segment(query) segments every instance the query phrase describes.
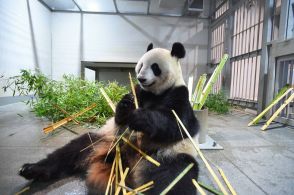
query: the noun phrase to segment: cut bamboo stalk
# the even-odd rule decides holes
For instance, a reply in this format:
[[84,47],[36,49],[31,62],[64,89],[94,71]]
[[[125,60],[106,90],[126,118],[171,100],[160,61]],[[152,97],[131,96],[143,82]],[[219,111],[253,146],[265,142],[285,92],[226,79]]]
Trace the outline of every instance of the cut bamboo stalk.
[[[118,159],[119,163],[119,171],[121,178],[122,179],[123,172],[122,160],[121,159],[121,154],[119,144],[118,146],[117,144],[116,149],[118,152],[118,157],[119,161]],[[124,180],[122,180],[121,181],[120,183],[123,185],[126,185]],[[126,194],[126,189],[123,188],[122,191],[123,189],[123,194]]]
[[185,132],[187,136],[190,140],[195,149],[198,153],[205,165],[209,172],[210,173],[222,192],[223,193],[226,195],[228,195],[228,193],[223,185],[220,181],[219,179],[206,159],[196,143],[195,143],[193,139],[182,122],[174,110],[172,110],[173,113],[176,118]]
[[219,64],[214,71],[212,75],[208,81],[204,89],[202,94],[201,94],[199,110],[202,108],[207,98],[207,97],[211,91],[212,87],[215,83],[223,68],[228,58],[228,54],[224,54],[224,55],[221,60]]
[[183,177],[191,170],[194,165],[194,163],[192,163],[188,165],[174,180],[160,193],[160,195],[164,195],[168,193]]
[[278,109],[271,117],[261,129],[261,130],[265,130],[278,115],[294,98],[294,92],[289,98],[285,100],[285,101]]
[[197,183],[203,188],[212,193],[216,195],[223,195],[223,193],[218,191],[211,187],[200,182]]
[[134,85],[132,79],[131,73],[129,71],[129,78],[131,86],[131,88],[134,98],[135,106],[137,110],[139,107],[136,93]]
[[97,143],[98,143],[103,139],[105,138],[100,138],[100,139],[94,142],[90,145],[86,147],[79,151],[82,152],[86,150],[91,147]]
[[265,109],[256,117],[247,125],[250,126],[254,124],[258,123],[258,122],[271,108],[275,105],[283,98],[294,89],[292,88],[289,89],[283,93],[280,97],[276,98],[276,100],[275,100]]
[[200,99],[203,89],[205,83],[207,78],[207,76],[208,75],[205,74],[201,75],[196,86],[193,97],[192,102],[192,107],[196,110],[198,110],[199,102],[200,104]]
[[135,193],[133,194],[144,195],[140,192],[136,192],[132,189],[126,186],[125,186],[118,184],[118,185],[127,190],[130,192]]
[[119,181],[118,182],[119,176],[119,163],[118,156],[118,152],[116,149],[115,162],[116,160],[115,171],[115,193],[117,190],[118,185],[117,187],[117,185]]
[[233,195],[237,195],[237,193],[236,192],[227,178],[223,170],[219,167],[217,167],[217,168],[225,183],[232,194]]
[[113,182],[111,182],[114,172],[114,170],[116,162],[114,159],[112,166],[110,174],[108,181],[107,186],[105,193],[105,195],[108,195],[110,188],[110,187],[112,184],[111,183]]
[[126,169],[123,174],[122,176],[121,174],[121,181],[117,184],[117,188],[115,192],[115,195],[118,195],[120,193],[121,189],[121,188],[118,184],[122,185],[126,185],[123,183],[125,183],[125,179],[128,173],[129,169],[130,168],[126,168]]
[[154,184],[154,183],[155,182],[151,181],[147,183],[142,185],[142,186],[139,187],[133,190],[133,192],[129,192],[125,195],[130,195],[134,193],[136,193],[145,189],[146,188],[148,188]]
[[192,179],[192,182],[196,188],[200,193],[202,195],[206,195],[206,193],[205,192],[195,179]]
[[139,164],[143,158],[143,156],[140,157],[140,158],[133,167],[130,172],[130,173],[136,169],[136,168]]
[[119,137],[113,145],[111,143],[111,146],[109,150],[108,151],[106,156],[108,156],[111,151],[112,151],[115,146],[116,148],[116,146],[124,135],[127,133],[128,129],[127,127],[126,129]]
[[49,126],[44,128],[43,130],[46,134],[50,132],[67,123],[83,114],[88,111],[94,108],[95,106],[96,108],[96,104],[94,102],[92,105],[77,113],[61,120]]
[[138,148],[128,140],[126,138],[122,137],[122,140],[135,150],[141,154],[145,159],[157,166],[160,166],[160,163],[154,159],[150,156],[148,155]]
[[104,97],[109,105],[115,114],[115,111],[116,107],[107,94],[103,88],[99,88],[99,89],[101,93]]
[[15,194],[15,195],[19,195],[29,190],[31,188],[29,186],[24,188],[23,189],[16,193]]
[[[70,114],[62,108],[56,104],[53,105],[53,106],[58,109],[64,114],[68,117],[70,117]],[[76,124],[80,124],[80,122],[78,120],[74,119],[72,119]]]

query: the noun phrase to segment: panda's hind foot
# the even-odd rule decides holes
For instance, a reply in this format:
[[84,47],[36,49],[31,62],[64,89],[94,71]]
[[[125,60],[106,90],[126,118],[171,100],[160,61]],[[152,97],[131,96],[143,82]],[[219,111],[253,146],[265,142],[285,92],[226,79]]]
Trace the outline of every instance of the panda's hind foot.
[[50,180],[50,174],[46,168],[42,167],[35,163],[31,164],[27,163],[22,166],[19,171],[19,175],[23,177],[28,180],[46,181]]

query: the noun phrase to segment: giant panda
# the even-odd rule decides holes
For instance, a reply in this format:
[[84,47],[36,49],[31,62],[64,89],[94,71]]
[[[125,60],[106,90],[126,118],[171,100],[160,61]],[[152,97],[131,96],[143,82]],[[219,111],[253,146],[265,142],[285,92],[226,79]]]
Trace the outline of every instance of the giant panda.
[[[106,188],[115,154],[114,150],[108,155],[108,151],[111,146],[114,137],[122,133],[126,127],[137,132],[141,135],[130,139],[130,140],[145,152],[160,163],[159,168],[143,158],[138,165],[137,162],[142,156],[127,145],[121,144],[121,153],[123,166],[132,168],[136,165],[132,172],[126,177],[126,186],[134,189],[150,181],[154,181],[154,186],[149,190],[143,193],[148,194],[158,194],[170,184],[180,172],[191,163],[195,163],[193,167],[171,190],[168,194],[196,194],[196,190],[192,183],[192,179],[198,179],[198,165],[196,161],[196,153],[186,135],[181,130],[172,112],[174,110],[187,128],[192,137],[197,136],[198,128],[198,122],[194,115],[188,99],[188,90],[183,79],[180,62],[180,59],[185,56],[185,47],[180,43],[177,42],[172,45],[171,51],[161,48],[153,48],[152,43],[148,46],[147,51],[138,62],[135,68],[136,75],[139,83],[136,87],[136,93],[139,105],[139,109],[135,109],[134,100],[132,93],[126,94],[117,105],[116,109],[115,116],[109,119],[104,126],[95,133],[91,133],[85,134],[73,140],[66,145],[50,154],[44,159],[36,163],[32,163],[24,164],[20,169],[19,174],[28,180],[47,181],[80,172],[86,172],[86,182],[89,194],[104,194]],[[90,145],[95,142],[94,148],[83,149]]]

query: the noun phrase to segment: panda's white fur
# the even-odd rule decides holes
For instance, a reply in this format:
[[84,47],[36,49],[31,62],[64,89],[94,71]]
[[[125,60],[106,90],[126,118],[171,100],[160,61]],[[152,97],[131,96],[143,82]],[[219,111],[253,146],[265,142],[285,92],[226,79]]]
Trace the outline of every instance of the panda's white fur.
[[[144,90],[149,91],[157,95],[163,92],[172,86],[180,86],[185,84],[182,74],[181,66],[178,58],[171,55],[170,51],[162,48],[154,48],[144,54],[138,62],[135,69],[138,79],[143,78],[147,80],[144,84],[140,83],[140,85]],[[162,73],[160,77],[156,77],[153,73],[150,66],[154,63],[157,63],[160,67]],[[147,86],[153,83],[155,84],[149,87]]]

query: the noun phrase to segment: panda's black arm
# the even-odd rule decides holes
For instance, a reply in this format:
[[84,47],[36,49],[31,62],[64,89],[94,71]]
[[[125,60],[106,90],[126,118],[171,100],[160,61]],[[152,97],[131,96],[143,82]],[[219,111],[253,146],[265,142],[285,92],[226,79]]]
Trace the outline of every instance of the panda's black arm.
[[[172,142],[177,141],[182,139],[182,135],[174,115],[173,115],[171,110],[165,109],[159,109],[153,110],[141,108],[134,111],[130,117],[129,126],[132,129],[143,132],[150,136],[151,139],[158,142]],[[192,136],[196,135],[197,128],[197,124],[193,120],[193,118],[191,118],[192,121],[189,120],[189,116],[181,112],[181,111],[176,111],[191,135]],[[184,137],[188,137],[184,133],[183,134]]]

